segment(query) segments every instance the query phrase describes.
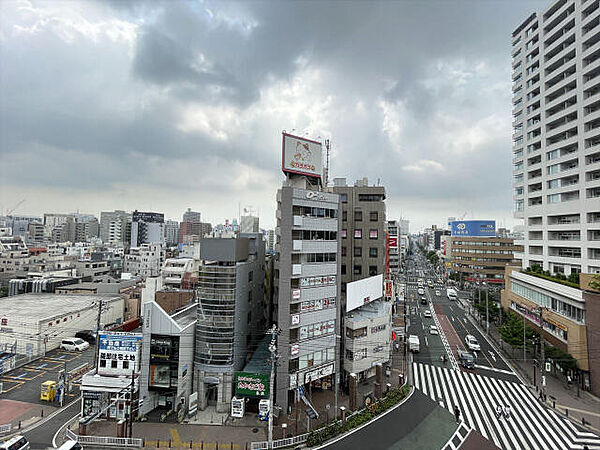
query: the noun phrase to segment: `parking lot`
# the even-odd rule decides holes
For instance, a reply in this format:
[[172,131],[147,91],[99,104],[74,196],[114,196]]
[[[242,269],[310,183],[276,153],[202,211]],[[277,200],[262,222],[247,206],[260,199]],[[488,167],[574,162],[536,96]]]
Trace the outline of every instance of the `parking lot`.
[[[49,403],[40,399],[40,391],[41,383],[48,380],[58,381],[60,371],[66,369],[67,373],[79,368],[86,364],[91,368],[94,356],[94,345],[83,352],[68,352],[58,349],[50,351],[43,357],[11,371],[1,376],[2,390],[0,394],[0,398],[44,405]],[[78,396],[81,378],[83,374],[80,370],[70,382],[71,388],[64,400],[66,404],[70,399]]]

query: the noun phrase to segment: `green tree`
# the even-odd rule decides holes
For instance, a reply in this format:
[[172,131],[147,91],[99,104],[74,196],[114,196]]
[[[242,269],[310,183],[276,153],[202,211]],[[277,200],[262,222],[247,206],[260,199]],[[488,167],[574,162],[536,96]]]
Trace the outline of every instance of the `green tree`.
[[[498,329],[503,341],[515,348],[523,348],[523,318],[511,311],[508,311],[508,313],[505,317],[504,323]],[[539,333],[531,327],[525,326],[525,345],[530,346],[539,341]]]

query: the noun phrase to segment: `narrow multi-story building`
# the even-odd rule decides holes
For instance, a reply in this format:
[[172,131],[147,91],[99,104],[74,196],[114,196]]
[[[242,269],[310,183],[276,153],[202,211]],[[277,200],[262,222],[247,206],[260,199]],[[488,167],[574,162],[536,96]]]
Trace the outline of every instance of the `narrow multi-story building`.
[[366,178],[359,180],[352,186],[347,186],[345,178],[334,178],[333,192],[340,195],[341,207],[341,269],[342,309],[345,310],[344,296],[347,283],[371,276],[385,273],[386,253],[386,223],[385,188],[381,186],[369,186]]
[[184,213],[182,218],[182,222],[195,223],[200,223],[201,221],[201,214],[200,212],[192,211],[190,207]]
[[101,212],[100,225],[100,238],[104,244],[119,246],[128,245],[130,241],[131,221],[131,214],[121,210],[114,210],[116,211]]
[[388,245],[388,252],[389,266],[390,272],[395,273],[399,271],[401,263],[400,248],[400,237],[399,232],[398,221],[394,220],[387,221]]
[[165,220],[164,226],[165,242],[167,246],[176,246],[178,243],[179,227],[179,223],[174,220]]
[[524,267],[539,265],[552,273],[600,273],[600,51],[599,46],[598,1],[555,0],[539,14],[533,12],[512,34],[513,174],[515,217],[523,220],[525,228],[522,259]]
[[309,383],[324,389],[329,389],[333,387],[340,369],[338,343],[335,335],[340,335],[340,247],[338,243],[340,198],[338,194],[322,191],[322,160],[321,143],[283,134],[283,170],[286,175],[284,183],[277,193],[274,293],[274,317],[280,332],[278,339],[279,367],[276,379],[275,402],[286,414],[290,405],[294,404],[296,388],[303,385],[309,393]]
[[131,275],[146,277],[156,277],[160,275],[165,259],[165,252],[161,244],[142,244],[140,247],[131,247],[129,254],[124,255],[123,272],[133,274]]
[[244,367],[253,346],[264,337],[266,329],[268,309],[264,303],[265,297],[265,247],[262,233],[240,233],[237,238],[208,238],[201,241],[200,251],[203,262],[199,269],[197,296],[198,301],[194,366],[195,375],[194,379],[195,389],[198,393],[198,406],[201,411],[211,405],[215,406],[217,412],[230,412],[235,372]]

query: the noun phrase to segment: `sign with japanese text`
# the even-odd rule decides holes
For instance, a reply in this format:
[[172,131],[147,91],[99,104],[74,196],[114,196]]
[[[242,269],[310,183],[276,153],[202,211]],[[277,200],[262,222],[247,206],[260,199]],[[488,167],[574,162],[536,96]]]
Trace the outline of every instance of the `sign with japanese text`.
[[137,333],[115,332],[105,332],[99,334],[99,346],[98,373],[101,375],[131,375],[131,371],[139,372],[140,352],[142,341],[142,335]]
[[282,150],[282,171],[285,173],[292,173],[321,178],[323,170],[322,161],[322,143],[289,134],[283,133]]
[[244,372],[236,372],[234,384],[235,386],[235,396],[258,397],[268,397],[269,393],[269,375]]

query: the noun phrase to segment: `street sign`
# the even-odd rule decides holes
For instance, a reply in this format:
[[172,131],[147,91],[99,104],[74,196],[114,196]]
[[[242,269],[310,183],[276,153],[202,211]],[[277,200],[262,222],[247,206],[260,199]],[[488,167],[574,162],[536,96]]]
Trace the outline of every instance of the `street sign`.
[[546,362],[545,366],[545,370],[546,372],[550,372],[551,370],[551,364],[550,362]]

